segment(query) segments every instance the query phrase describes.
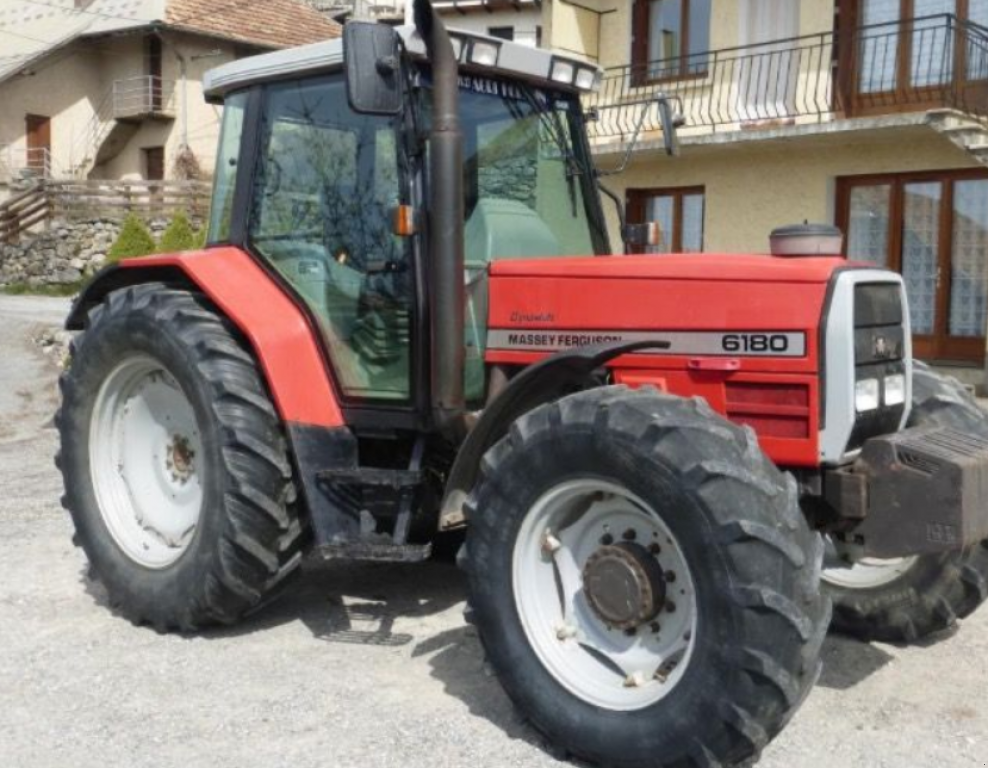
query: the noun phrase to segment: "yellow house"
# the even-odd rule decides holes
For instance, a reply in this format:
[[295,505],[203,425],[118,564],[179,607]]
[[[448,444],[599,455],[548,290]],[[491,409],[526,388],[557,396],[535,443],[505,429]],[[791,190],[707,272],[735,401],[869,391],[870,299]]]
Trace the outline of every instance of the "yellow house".
[[[618,168],[641,119],[641,139],[625,171],[603,181],[626,200],[629,220],[658,220],[666,239],[661,250],[766,251],[772,228],[805,220],[837,224],[845,231],[848,256],[887,265],[903,273],[910,294],[916,351],[921,358],[979,367],[984,365],[988,316],[988,5],[988,0],[567,0],[544,0],[541,7],[544,45],[583,54],[606,69],[600,93],[588,105],[598,116],[591,129],[600,167]],[[677,98],[686,123],[680,132],[681,156],[665,156],[656,109],[648,101],[658,91]],[[612,232],[616,233],[617,211],[611,210]]]
[[67,179],[168,179],[188,173],[190,163],[211,174],[218,137],[219,108],[205,103],[200,82],[204,71],[243,55],[339,36],[340,27],[298,0],[270,0],[252,4],[249,12],[226,0],[5,0],[0,8],[0,202],[22,183],[38,176]]

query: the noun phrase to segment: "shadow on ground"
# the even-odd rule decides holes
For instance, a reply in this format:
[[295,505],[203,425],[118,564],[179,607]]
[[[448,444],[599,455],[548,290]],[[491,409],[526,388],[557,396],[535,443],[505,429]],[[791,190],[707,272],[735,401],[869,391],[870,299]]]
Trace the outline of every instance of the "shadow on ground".
[[[340,563],[307,565],[283,596],[237,626],[207,630],[195,636],[206,639],[235,637],[260,632],[295,621],[302,621],[316,640],[332,644],[396,647],[410,646],[412,659],[426,657],[433,677],[441,683],[447,693],[463,702],[472,714],[490,721],[511,738],[521,739],[545,750],[542,740],[521,720],[485,663],[483,651],[474,628],[463,623],[458,610],[453,618],[444,619],[439,629],[424,622],[416,627],[414,620],[436,616],[466,602],[465,576],[450,562],[431,562],[424,564],[368,564]],[[884,648],[832,634],[821,651],[824,664],[820,685],[833,690],[849,690],[881,670],[894,659]],[[105,590],[83,575],[83,581],[96,601],[107,606]]]

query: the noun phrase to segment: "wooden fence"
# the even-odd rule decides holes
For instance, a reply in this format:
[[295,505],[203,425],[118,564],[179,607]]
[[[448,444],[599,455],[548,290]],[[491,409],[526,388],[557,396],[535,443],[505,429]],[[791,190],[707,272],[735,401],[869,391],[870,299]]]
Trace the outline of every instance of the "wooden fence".
[[211,187],[209,183],[196,181],[119,181],[111,180],[63,181],[41,180],[30,188],[0,204],[0,243],[16,242],[21,233],[55,218],[71,221],[99,219],[120,220],[131,212],[144,219],[169,218],[180,212],[194,219],[204,219],[208,213]]

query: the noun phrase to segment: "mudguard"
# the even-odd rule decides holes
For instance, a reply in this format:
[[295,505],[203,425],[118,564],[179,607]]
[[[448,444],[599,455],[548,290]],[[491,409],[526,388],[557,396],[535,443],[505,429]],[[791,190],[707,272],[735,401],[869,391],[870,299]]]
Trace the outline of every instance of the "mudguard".
[[662,349],[670,347],[668,342],[652,341],[616,342],[580,347],[560,352],[526,368],[513,378],[507,386],[485,410],[460,447],[448,478],[441,508],[439,526],[442,531],[462,526],[466,521],[463,506],[476,481],[481,459],[486,452],[507,433],[511,425],[517,418],[538,406],[583,388],[597,385],[592,380],[593,374],[608,362],[624,354],[645,349]]
[[313,328],[305,314],[268,273],[247,254],[234,247],[217,247],[208,250],[125,260],[106,268],[96,275],[76,299],[66,323],[68,330],[83,329],[87,312],[112,291],[134,284],[157,281],[188,286],[204,293],[243,334],[251,345],[265,377],[279,415],[286,424],[333,428],[344,426],[344,420],[328,366],[320,349],[317,329]]

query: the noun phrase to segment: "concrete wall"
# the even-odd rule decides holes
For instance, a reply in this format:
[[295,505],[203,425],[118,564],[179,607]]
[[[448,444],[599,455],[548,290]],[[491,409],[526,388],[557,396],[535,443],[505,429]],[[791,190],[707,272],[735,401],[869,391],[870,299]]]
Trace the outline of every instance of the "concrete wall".
[[[623,196],[628,188],[705,186],[706,197],[704,251],[766,252],[770,230],[781,225],[810,221],[833,223],[835,218],[835,181],[839,176],[980,167],[970,156],[930,129],[921,126],[878,132],[873,136],[856,138],[850,133],[818,138],[771,142],[741,142],[721,146],[685,147],[680,157],[638,155],[624,174],[604,179],[609,187]],[[614,247],[619,246],[617,220],[613,205],[604,200]]]

